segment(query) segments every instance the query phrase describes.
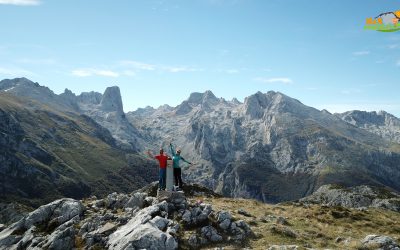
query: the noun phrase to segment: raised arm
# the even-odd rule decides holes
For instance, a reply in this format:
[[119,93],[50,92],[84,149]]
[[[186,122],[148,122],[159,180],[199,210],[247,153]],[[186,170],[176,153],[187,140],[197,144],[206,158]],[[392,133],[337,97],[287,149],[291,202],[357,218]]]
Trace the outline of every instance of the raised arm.
[[147,154],[150,158],[154,159],[155,158],[151,151],[149,150],[147,150]]
[[170,144],[170,148],[172,156],[175,156],[175,150],[171,142]]

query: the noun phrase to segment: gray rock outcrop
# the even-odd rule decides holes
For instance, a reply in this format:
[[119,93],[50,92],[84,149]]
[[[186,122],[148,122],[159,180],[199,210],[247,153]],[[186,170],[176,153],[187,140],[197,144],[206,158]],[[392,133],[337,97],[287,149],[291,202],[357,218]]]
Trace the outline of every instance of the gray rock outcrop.
[[397,193],[389,191],[383,188],[372,187],[368,186],[359,186],[346,188],[336,185],[324,185],[311,195],[307,197],[300,199],[300,202],[305,203],[312,203],[330,206],[341,206],[351,208],[366,208],[370,207],[390,210],[400,212],[400,195]]
[[371,235],[367,235],[361,242],[363,246],[369,249],[373,248],[379,250],[400,250],[400,245],[398,245],[396,241],[392,238],[387,236]]
[[[156,196],[152,196],[152,190],[158,186],[155,184],[138,192],[130,194],[113,193],[102,199],[94,197],[79,201],[65,198],[40,207],[27,215],[17,222],[8,226],[0,225],[0,249],[43,249],[66,250],[78,248],[91,249],[168,249],[178,249],[179,244],[194,247],[209,246],[223,242],[239,245],[254,235],[247,223],[241,220],[236,220],[229,212],[219,211],[214,211],[210,204],[188,202],[183,192],[172,192],[162,191]],[[221,220],[229,222],[227,227],[215,226]],[[191,235],[186,237],[185,230],[190,228]],[[190,189],[197,189],[193,185]]]
[[100,104],[100,108],[104,111],[108,112],[112,112],[114,111],[121,115],[124,113],[123,108],[121,95],[119,87],[115,86],[111,87],[108,87],[105,91],[102,97]]
[[[35,248],[62,249],[70,249],[74,246],[75,232],[73,225],[80,221],[80,216],[83,216],[84,208],[81,202],[71,199],[64,198],[66,199],[57,200],[47,205],[42,206],[28,214],[27,216],[0,232],[0,249],[31,249]],[[46,233],[46,237],[42,235]]]

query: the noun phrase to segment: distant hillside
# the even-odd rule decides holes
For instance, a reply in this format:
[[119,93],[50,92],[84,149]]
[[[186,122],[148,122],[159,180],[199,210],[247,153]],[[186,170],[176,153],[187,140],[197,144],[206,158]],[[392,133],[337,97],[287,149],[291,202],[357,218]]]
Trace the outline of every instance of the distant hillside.
[[117,145],[128,150],[138,151],[141,144],[140,136],[135,129],[127,120],[124,113],[120,90],[117,86],[107,88],[103,94],[95,92],[84,92],[77,96],[67,89],[62,94],[58,95],[48,88],[33,82],[25,78],[16,78],[14,79],[7,79],[0,81],[0,90],[19,97],[23,97],[32,100],[36,100],[39,104],[48,106],[53,110],[61,112],[72,112],[80,114],[84,114],[88,116],[103,127],[110,131]]
[[400,119],[384,111],[375,112],[375,111],[370,112],[354,110],[339,114],[334,114],[343,120],[353,125],[366,130],[370,132],[378,135],[390,141],[394,141],[400,144]]
[[140,156],[120,149],[109,131],[99,125],[90,117],[72,112],[62,112],[48,105],[23,97],[18,97],[8,93],[0,92],[0,200],[12,202],[18,201],[29,205],[36,206],[60,197],[82,198],[92,194],[105,194],[111,191],[128,191],[141,186],[157,178],[157,166]]

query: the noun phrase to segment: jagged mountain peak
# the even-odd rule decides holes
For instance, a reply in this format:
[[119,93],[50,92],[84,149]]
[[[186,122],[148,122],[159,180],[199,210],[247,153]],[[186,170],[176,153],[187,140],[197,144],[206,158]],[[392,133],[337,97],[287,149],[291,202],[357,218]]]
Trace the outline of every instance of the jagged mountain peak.
[[[133,112],[138,115],[149,115],[153,113],[156,109],[155,109],[151,106],[147,106],[144,108],[138,108],[134,111]],[[127,112],[130,113],[132,112]]]
[[297,100],[283,94],[279,92],[271,91],[266,92],[268,93],[263,93],[259,91],[245,98],[244,105],[244,113],[249,116],[253,119],[258,119],[263,117],[265,111],[276,112],[296,112],[306,107],[302,103]]
[[24,77],[20,77],[22,78],[6,79],[0,81],[0,90],[8,91],[9,90],[19,85],[19,86],[24,87],[42,87],[36,82],[34,82]]
[[102,94],[97,92],[92,91],[90,92],[83,92],[78,96],[77,97],[79,102],[82,103],[99,104],[100,104],[102,98]]
[[237,105],[242,104],[236,97],[231,100],[232,103]]
[[398,118],[391,114],[384,111],[380,111],[378,112],[374,111],[368,112],[369,111],[351,110],[353,111],[349,111],[334,115],[338,116],[345,121],[354,125],[358,126],[366,124],[384,125],[384,124],[389,122],[396,123],[400,126],[400,121]]
[[111,111],[116,111],[119,113],[124,113],[123,110],[122,98],[121,95],[120,90],[118,86],[107,87],[102,97],[100,104],[102,110],[104,111],[108,111],[113,112]]
[[187,101],[188,103],[198,105],[198,104],[209,103],[217,102],[219,99],[214,95],[212,91],[208,90],[203,93],[196,92],[192,93],[191,94]]
[[210,110],[211,110],[211,107],[221,102],[226,102],[222,99],[218,99],[210,90],[208,90],[203,93],[195,92],[190,94],[189,98],[183,102],[175,108],[175,114],[179,115],[183,115],[188,113],[192,111],[194,107],[199,106],[203,111]]
[[72,95],[76,96],[75,95],[72,91],[67,88],[65,88],[64,93],[65,94]]

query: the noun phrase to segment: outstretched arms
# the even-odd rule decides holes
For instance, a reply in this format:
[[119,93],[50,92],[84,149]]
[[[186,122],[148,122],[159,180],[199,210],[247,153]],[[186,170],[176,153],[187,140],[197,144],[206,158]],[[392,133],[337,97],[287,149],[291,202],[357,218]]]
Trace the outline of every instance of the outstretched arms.
[[180,156],[181,160],[191,165],[192,165],[194,164],[186,160],[181,156],[181,158]]

